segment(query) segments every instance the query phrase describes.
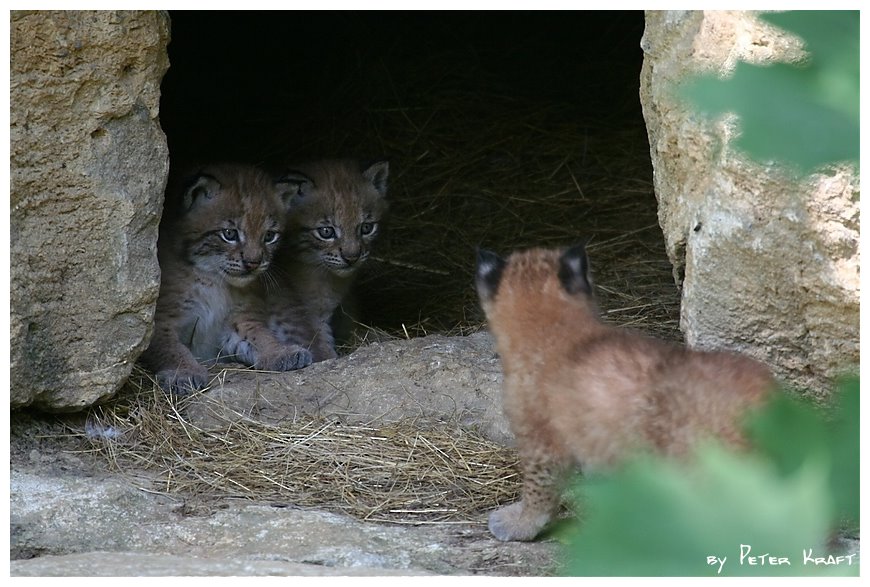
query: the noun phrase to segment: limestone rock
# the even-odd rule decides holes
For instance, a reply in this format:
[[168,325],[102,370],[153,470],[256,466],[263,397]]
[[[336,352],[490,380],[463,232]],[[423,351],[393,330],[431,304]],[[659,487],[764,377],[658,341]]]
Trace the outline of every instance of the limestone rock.
[[366,345],[347,356],[314,364],[301,370],[282,373],[259,372],[242,369],[216,379],[209,391],[193,398],[187,405],[187,416],[199,427],[222,427],[238,418],[246,417],[269,423],[285,421],[297,414],[338,418],[348,423],[384,423],[415,418],[422,424],[447,420],[476,431],[495,442],[511,444],[513,436],[502,410],[501,393],[502,373],[492,338],[486,331],[465,337],[449,337],[434,335],[408,340],[396,340]]
[[157,553],[129,552],[101,552],[97,551],[55,556],[50,555],[28,560],[13,560],[10,564],[10,574],[14,577],[198,577],[206,576],[235,577],[263,576],[320,577],[410,576],[435,574],[415,569],[392,569],[380,567],[336,566],[302,562],[289,562],[285,560],[266,560],[213,556],[205,557]]
[[159,283],[156,241],[168,164],[168,148],[158,122],[160,80],[168,67],[169,24],[167,15],[157,12],[88,11],[20,11],[11,14],[11,407],[32,406],[55,411],[75,410],[111,396],[129,375],[132,365],[149,340]]
[[768,363],[780,378],[821,398],[826,396],[833,378],[859,363],[859,220],[857,171],[847,167],[828,170],[798,181],[774,166],[758,164],[735,150],[729,141],[732,130],[725,121],[709,122],[674,97],[673,85],[687,76],[711,71],[726,74],[738,60],[758,64],[774,60],[793,61],[803,54],[800,40],[760,21],[753,13],[734,11],[648,11],[642,45],[645,55],[641,78],[641,100],[649,136],[660,222],[677,283],[682,287],[681,328],[689,345],[701,348],[729,348],[748,353]]
[[467,575],[480,572],[498,575],[539,575],[554,571],[559,544],[552,542],[499,544],[488,532],[484,515],[474,524],[419,526],[374,524],[331,513],[239,501],[228,503],[214,511],[190,514],[180,499],[143,491],[129,479],[80,470],[73,472],[43,465],[26,466],[15,464],[10,477],[11,576],[28,576],[307,575]]

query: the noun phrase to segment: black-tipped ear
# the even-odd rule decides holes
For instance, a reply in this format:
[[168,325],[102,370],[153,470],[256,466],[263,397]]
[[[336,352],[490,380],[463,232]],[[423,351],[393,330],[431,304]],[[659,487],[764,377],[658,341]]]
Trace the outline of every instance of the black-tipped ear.
[[503,272],[506,265],[506,261],[493,252],[486,250],[478,249],[477,254],[476,279],[476,287],[481,300],[491,299],[496,295]]
[[386,197],[387,187],[387,182],[389,170],[389,166],[388,161],[382,160],[371,164],[366,167],[362,174],[369,181],[370,181],[382,197]]
[[293,171],[288,171],[279,178],[275,180],[275,185],[278,191],[280,197],[288,210],[294,206],[300,200],[305,197],[307,190],[315,183],[310,178],[301,172]]
[[585,244],[579,244],[568,249],[561,255],[558,276],[564,288],[568,293],[574,295],[579,293],[592,294],[592,289],[588,273],[588,260],[585,249]]
[[204,200],[213,198],[221,190],[221,184],[216,178],[208,174],[201,173],[192,176],[186,181],[182,199],[183,210],[188,211]]

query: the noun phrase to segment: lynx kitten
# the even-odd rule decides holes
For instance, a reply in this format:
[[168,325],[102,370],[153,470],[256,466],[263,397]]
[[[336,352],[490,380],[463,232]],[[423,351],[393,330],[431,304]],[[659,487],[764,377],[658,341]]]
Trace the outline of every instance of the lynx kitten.
[[369,257],[372,245],[379,232],[380,221],[388,209],[386,198],[388,163],[384,160],[364,167],[354,160],[322,160],[297,167],[283,174],[281,181],[295,186],[296,192],[292,199],[285,241],[273,272],[279,287],[269,289],[269,304],[271,311],[270,326],[281,342],[306,348],[310,353],[308,363],[336,357],[331,319],[345,297],[357,272]]
[[299,366],[301,348],[279,342],[266,325],[261,279],[265,274],[280,243],[291,193],[285,184],[275,184],[263,171],[243,165],[210,165],[188,176],[180,193],[169,193],[167,216],[162,223],[158,246],[161,280],[153,337],[142,358],[144,365],[154,371],[158,382],[165,390],[182,394],[205,387],[209,373],[203,364],[221,360],[233,360],[268,370],[288,370]]
[[487,251],[479,251],[475,285],[500,355],[504,373],[504,408],[516,438],[523,474],[522,500],[492,513],[488,521],[491,532],[500,540],[532,540],[547,525],[559,504],[561,482],[572,469],[592,470],[613,465],[636,450],[649,449],[665,455],[684,456],[701,437],[716,437],[732,445],[742,446],[741,420],[746,410],[762,402],[775,385],[766,367],[748,358],[725,352],[702,352],[685,349],[601,322],[592,295],[585,249],[582,245],[563,251],[536,249],[512,254],[506,261]]

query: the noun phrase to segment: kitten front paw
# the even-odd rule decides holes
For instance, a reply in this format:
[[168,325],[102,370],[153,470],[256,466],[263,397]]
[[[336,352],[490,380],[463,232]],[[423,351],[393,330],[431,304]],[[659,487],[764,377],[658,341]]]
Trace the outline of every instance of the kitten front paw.
[[489,531],[500,541],[530,541],[534,539],[549,521],[549,516],[543,515],[530,515],[524,509],[522,501],[501,508],[491,513],[488,522]]
[[159,371],[155,374],[155,378],[159,386],[167,393],[179,396],[186,396],[205,387],[208,382],[208,371],[204,368],[200,367],[199,369],[166,369]]
[[300,369],[309,366],[313,361],[311,352],[304,348],[296,346],[289,347],[281,354],[275,357],[263,360],[263,364],[260,368],[273,371],[287,371]]
[[309,350],[300,347],[288,352],[286,356],[282,359],[282,370],[292,370],[304,368],[312,364],[313,358]]

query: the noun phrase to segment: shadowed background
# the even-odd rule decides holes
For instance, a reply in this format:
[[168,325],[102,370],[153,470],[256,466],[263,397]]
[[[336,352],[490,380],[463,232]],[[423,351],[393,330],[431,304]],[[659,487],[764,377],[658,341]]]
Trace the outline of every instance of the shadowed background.
[[518,247],[567,245],[588,237],[593,276],[606,319],[678,340],[679,293],[674,285],[656,216],[648,143],[638,96],[643,12],[286,12],[172,12],[171,66],[162,84],[161,123],[168,137],[173,166],[190,160],[233,159],[269,165],[321,156],[355,156],[363,159],[388,158],[391,166],[389,197],[392,207],[374,255],[357,284],[357,319],[369,327],[402,337],[437,332],[459,334],[477,330],[482,322],[472,281],[475,248],[481,246],[505,254]]

